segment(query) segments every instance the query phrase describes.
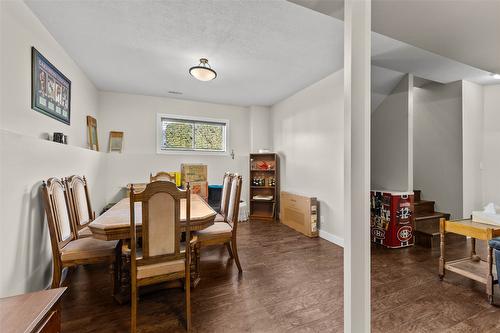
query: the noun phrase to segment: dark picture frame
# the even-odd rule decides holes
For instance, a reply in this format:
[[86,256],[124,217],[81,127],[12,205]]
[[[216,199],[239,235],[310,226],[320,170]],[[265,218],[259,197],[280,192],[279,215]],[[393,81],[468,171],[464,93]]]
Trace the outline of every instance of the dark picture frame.
[[64,123],[70,126],[71,108],[71,81],[64,75],[53,65],[38,51],[33,47],[31,48],[32,60],[32,70],[31,81],[32,85],[31,104],[32,109]]

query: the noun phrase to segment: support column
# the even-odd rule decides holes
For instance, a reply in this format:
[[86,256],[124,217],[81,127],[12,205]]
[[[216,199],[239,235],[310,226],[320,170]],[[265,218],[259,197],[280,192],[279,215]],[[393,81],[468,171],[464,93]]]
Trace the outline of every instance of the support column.
[[344,255],[344,333],[370,333],[370,213],[369,209],[370,179],[370,113],[371,33],[371,0],[345,0],[344,41],[344,67],[345,137],[344,178],[345,222]]

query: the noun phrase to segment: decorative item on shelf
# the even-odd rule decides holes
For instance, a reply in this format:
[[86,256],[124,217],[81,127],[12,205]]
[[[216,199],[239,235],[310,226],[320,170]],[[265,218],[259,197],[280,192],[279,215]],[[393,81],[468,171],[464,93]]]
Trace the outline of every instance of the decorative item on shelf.
[[274,168],[274,164],[270,161],[260,161],[256,163],[256,169],[261,170],[273,170]]
[[62,143],[64,143],[64,134],[59,132],[54,132],[53,135],[53,142]]
[[122,151],[123,140],[124,132],[116,131],[110,131],[109,142],[109,152],[111,152],[116,151],[121,153]]
[[274,177],[270,177],[272,178],[269,178],[269,186],[273,186],[272,187],[276,186],[276,179]]
[[252,186],[266,186],[266,179],[264,178],[254,178],[256,177],[252,178]]
[[87,116],[87,127],[88,145],[89,149],[99,151],[98,139],[97,130],[97,123],[96,119],[91,116]]
[[254,200],[273,201],[271,200],[273,200],[273,196],[271,195],[255,195],[251,198]]
[[32,109],[64,123],[70,125],[71,89],[71,81],[65,76],[32,46],[32,81],[31,104]]

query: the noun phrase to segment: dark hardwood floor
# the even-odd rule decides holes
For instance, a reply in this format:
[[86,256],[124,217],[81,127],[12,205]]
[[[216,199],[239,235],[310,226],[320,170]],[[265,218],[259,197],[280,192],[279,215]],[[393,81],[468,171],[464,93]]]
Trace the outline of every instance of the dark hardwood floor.
[[[243,270],[242,276],[238,276],[238,270],[224,247],[202,248],[201,269],[202,279],[198,287],[192,290],[192,308],[193,332],[287,332],[342,331],[343,317],[343,301],[342,248],[321,239],[310,239],[278,223],[262,222],[246,222],[238,225],[238,251]],[[129,332],[130,306],[115,304],[111,297],[111,285],[105,267],[79,267],[73,278],[69,289],[62,302],[63,332]],[[157,291],[140,297],[138,304],[138,332],[182,332],[184,323],[184,293],[179,289]]]
[[[192,293],[193,332],[343,332],[343,295],[342,248],[321,239],[309,239],[278,223],[251,222],[239,224],[239,252],[244,271],[241,277],[224,247],[205,248],[202,253],[202,282]],[[437,252],[419,247],[395,250],[372,247],[372,332],[500,332],[500,308],[488,305],[483,286],[449,273],[442,283],[437,277]],[[112,299],[109,277],[104,266],[88,266],[79,268],[73,275],[70,287],[62,302],[63,332],[129,332],[130,305],[117,305]],[[184,320],[183,292],[179,289],[158,291],[141,296],[139,303],[138,332],[182,332]],[[450,246],[449,259],[463,255],[467,250],[463,243]],[[500,297],[496,296],[495,301],[500,304]]]
[[[387,249],[377,246],[372,246],[372,332],[417,332],[421,333],[432,332],[445,332],[449,333],[468,332],[500,332],[500,307],[490,305],[487,300],[484,285],[453,273],[446,272],[444,281],[438,280],[438,269],[439,249],[432,250],[418,246],[401,249]],[[446,257],[448,261],[465,257],[470,251],[469,243],[464,240],[446,246]],[[477,241],[477,253],[486,259],[486,242]],[[499,288],[495,285],[495,303],[500,305]]]

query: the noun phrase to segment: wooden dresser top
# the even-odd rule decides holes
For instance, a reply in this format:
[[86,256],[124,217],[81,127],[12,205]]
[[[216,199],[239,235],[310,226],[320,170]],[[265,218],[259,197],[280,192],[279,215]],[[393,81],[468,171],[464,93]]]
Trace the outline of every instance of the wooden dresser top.
[[59,300],[67,288],[57,288],[9,297],[0,299],[0,329],[2,333],[9,333],[30,332],[35,329],[39,323]]

